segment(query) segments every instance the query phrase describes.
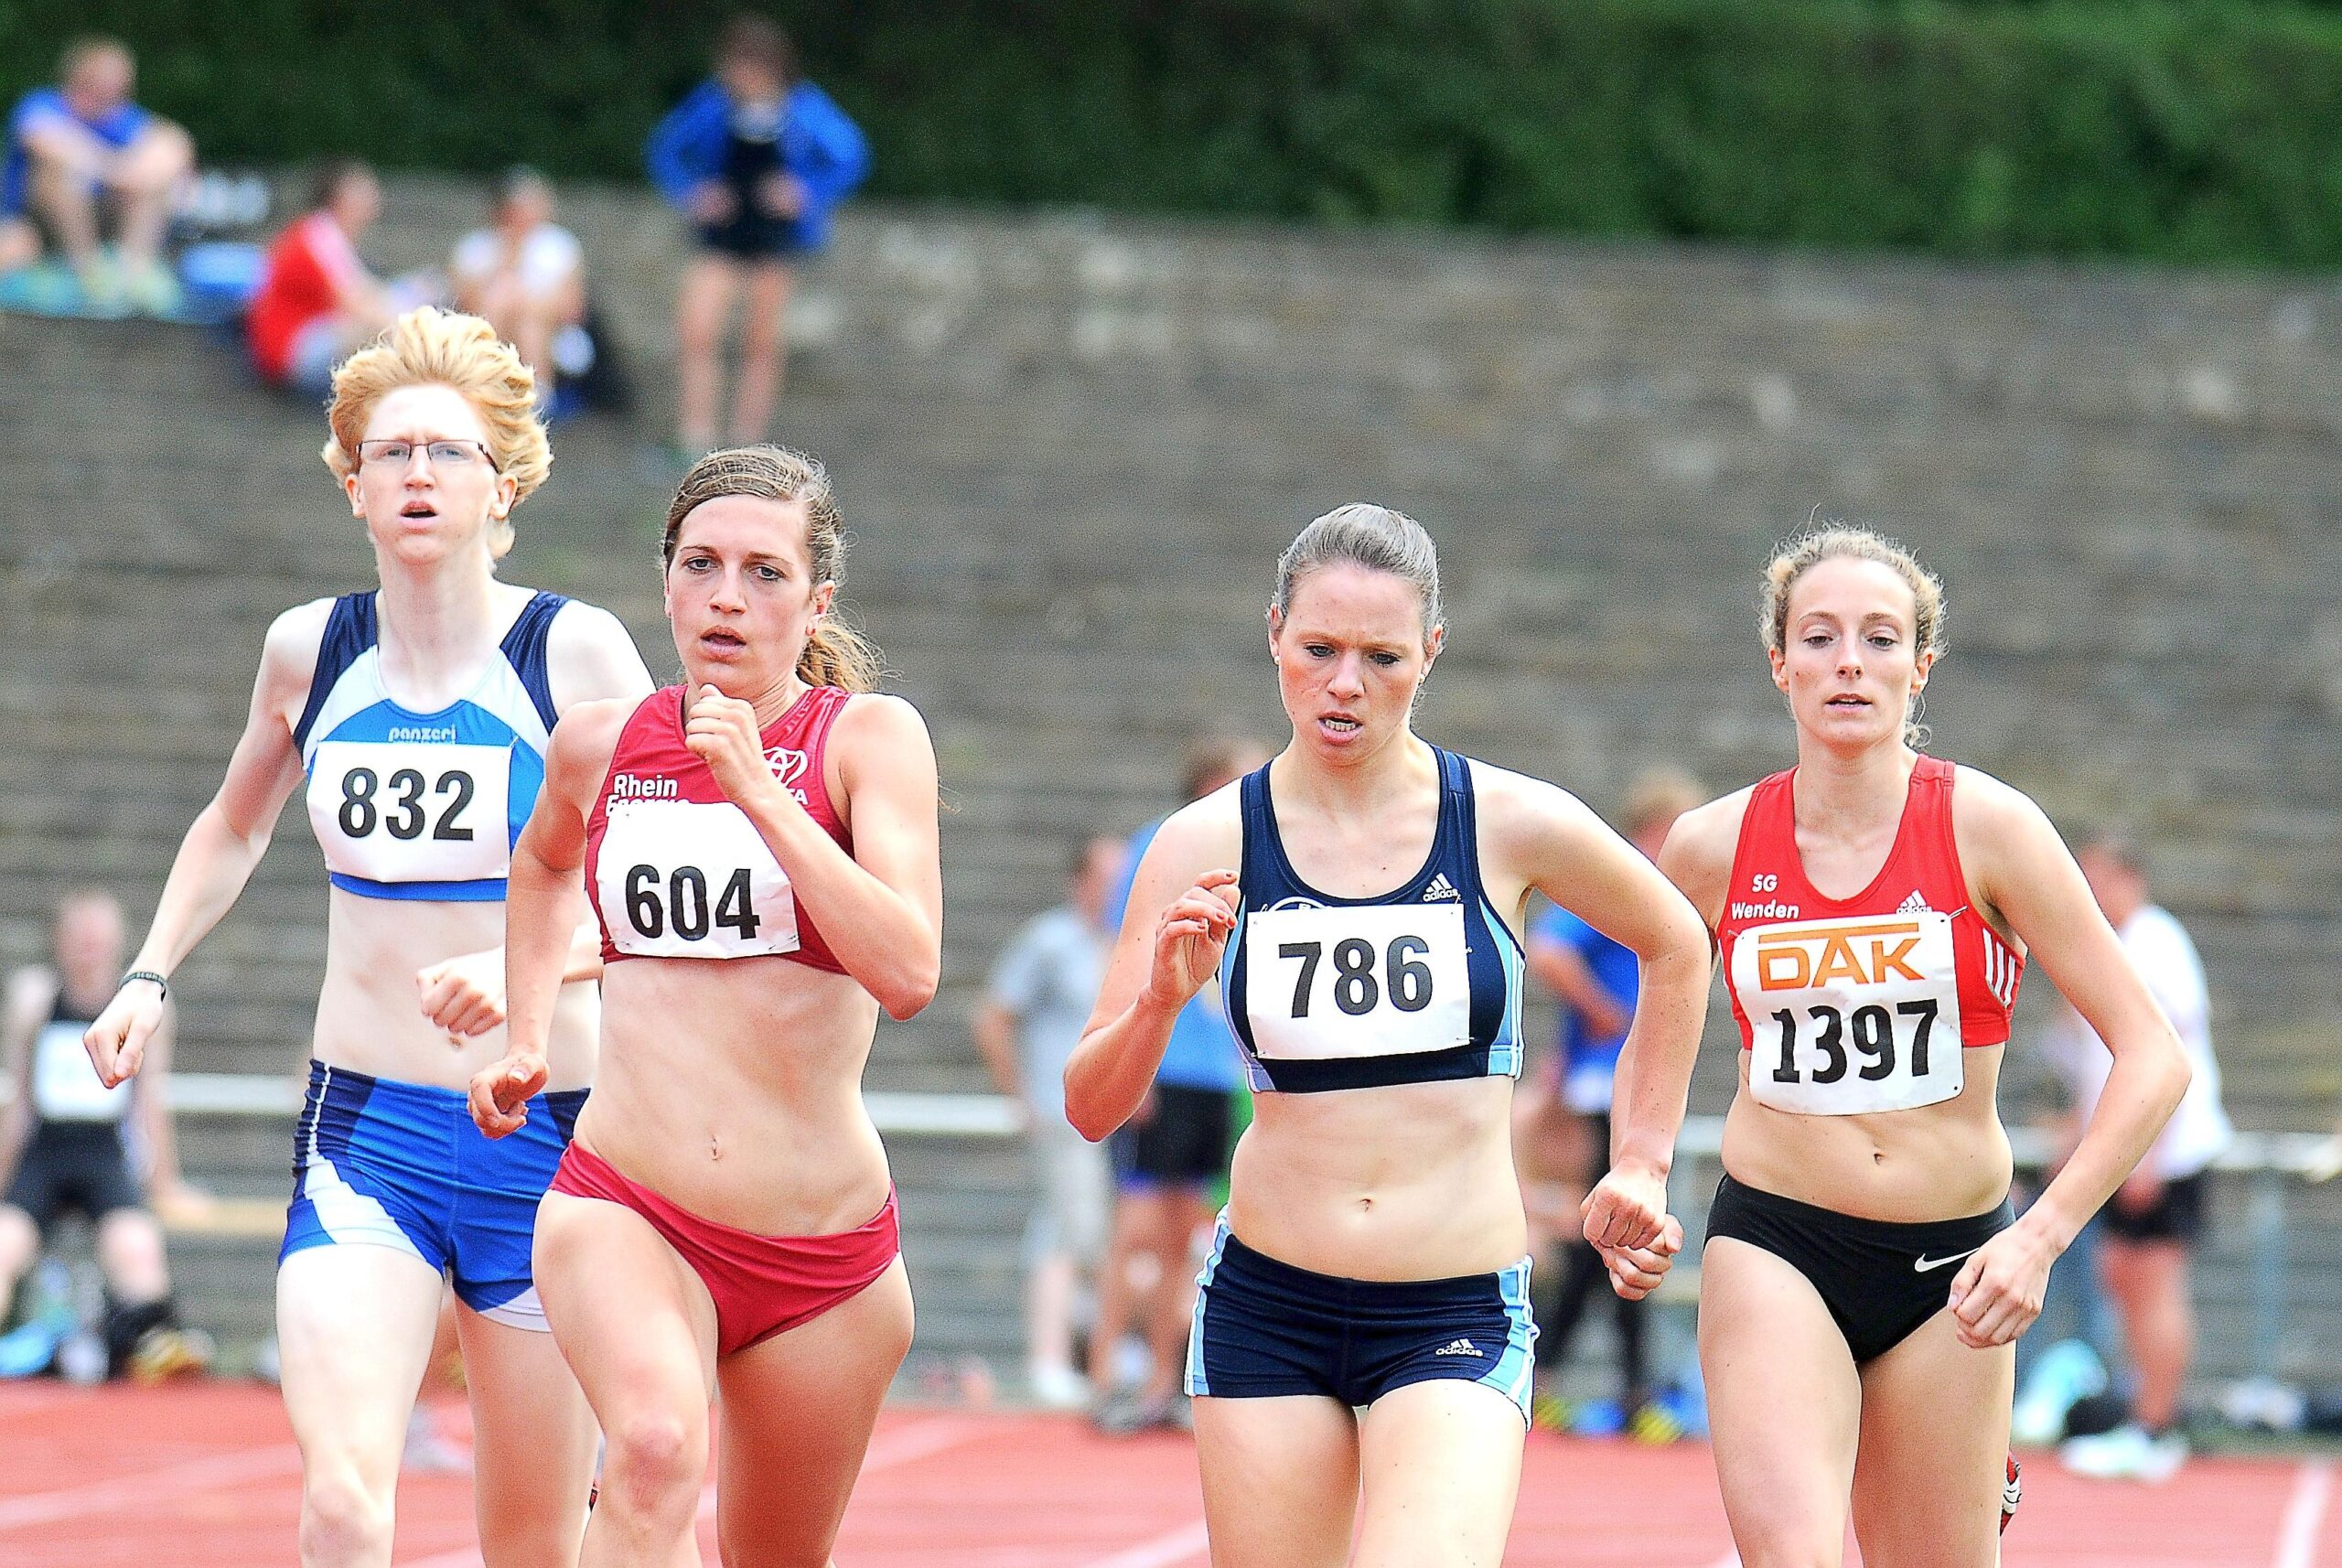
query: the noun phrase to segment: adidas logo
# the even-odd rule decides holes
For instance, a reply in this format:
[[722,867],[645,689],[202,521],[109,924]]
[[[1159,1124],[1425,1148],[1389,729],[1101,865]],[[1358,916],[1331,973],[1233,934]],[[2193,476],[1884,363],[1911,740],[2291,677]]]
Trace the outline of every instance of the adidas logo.
[[1934,912],[1919,892],[1915,889],[1897,908],[1896,913],[1904,915]]
[[1460,893],[1444,873],[1435,874],[1434,880],[1425,889],[1422,901],[1463,901]]
[[1456,1356],[1460,1355],[1478,1357],[1483,1354],[1467,1337],[1459,1337],[1451,1341],[1442,1348],[1434,1352],[1434,1357]]

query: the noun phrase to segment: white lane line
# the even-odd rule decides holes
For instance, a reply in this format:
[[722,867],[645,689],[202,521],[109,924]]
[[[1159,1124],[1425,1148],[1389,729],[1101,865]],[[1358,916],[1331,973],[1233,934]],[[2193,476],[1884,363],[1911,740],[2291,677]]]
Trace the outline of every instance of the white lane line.
[[[969,1440],[983,1430],[983,1423],[945,1417],[936,1417],[915,1422],[882,1434],[872,1443],[859,1475],[865,1477],[918,1460]],[[399,1568],[482,1568],[482,1559],[476,1546],[460,1548],[403,1564]],[[704,1487],[696,1515],[702,1520],[715,1518],[718,1494],[713,1481]]]
[[1198,1520],[1149,1541],[1143,1541],[1111,1555],[1084,1564],[1082,1568],[1167,1568],[1188,1562],[1203,1554],[1209,1546],[1205,1521]]
[[111,1477],[76,1487],[0,1498],[0,1531],[68,1518],[122,1510],[148,1510],[158,1498],[173,1493],[226,1485],[299,1471],[299,1450],[290,1444],[217,1455],[156,1470]]
[[2334,1463],[2330,1460],[2305,1461],[2301,1466],[2281,1525],[2272,1568],[2310,1568],[2319,1532],[2330,1499],[2334,1476]]

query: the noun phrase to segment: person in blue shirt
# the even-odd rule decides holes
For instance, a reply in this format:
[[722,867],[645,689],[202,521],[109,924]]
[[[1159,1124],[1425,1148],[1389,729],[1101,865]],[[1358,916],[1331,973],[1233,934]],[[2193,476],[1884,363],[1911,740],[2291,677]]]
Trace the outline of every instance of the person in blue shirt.
[[[1552,1079],[1522,1112],[1524,1168],[1560,1169],[1574,1190],[1591,1187],[1609,1166],[1613,1080],[1638,994],[1639,967],[1635,953],[1562,907],[1549,907],[1530,930],[1527,968],[1560,1002],[1560,1027]],[[1579,1236],[1574,1191],[1562,1222],[1550,1227],[1561,1238],[1560,1282],[1537,1353],[1540,1371],[1552,1388],[1590,1298],[1599,1294],[1615,1305],[1622,1385],[1620,1416],[1639,1436],[1673,1436],[1651,1402],[1645,1348],[1646,1304],[1608,1291],[1608,1273],[1600,1253]],[[1705,800],[1707,793],[1691,778],[1670,768],[1641,775],[1629,789],[1622,824],[1628,842],[1654,862],[1677,816]],[[1542,1424],[1562,1425],[1568,1407],[1556,1397],[1540,1399],[1536,1414]]]
[[[1103,1395],[1094,1412],[1101,1429],[1123,1434],[1178,1422],[1185,1406],[1180,1388],[1194,1302],[1192,1239],[1213,1217],[1214,1187],[1226,1171],[1236,1095],[1243,1079],[1239,1051],[1216,991],[1207,986],[1181,1009],[1145,1105],[1109,1141],[1117,1194],[1091,1345],[1091,1375]],[[1201,800],[1265,762],[1269,749],[1254,741],[1212,736],[1190,746],[1184,771],[1183,800]],[[1134,1322],[1152,1354],[1147,1376],[1136,1390],[1114,1388],[1114,1352]],[[1135,833],[1106,907],[1117,922],[1126,908],[1139,865],[1163,822],[1159,820]],[[1154,1273],[1143,1300],[1130,1283],[1133,1262]]]
[[[183,130],[134,102],[134,62],[128,48],[113,38],[87,37],[69,44],[60,60],[58,86],[31,90],[17,102],[8,118],[5,165],[0,165],[0,274],[38,260],[46,231],[80,279],[88,307],[102,314],[134,308],[159,315],[177,308],[179,290],[159,256],[175,191],[193,167],[193,144]],[[110,221],[119,253],[110,257],[101,248],[102,231]]]
[[646,145],[648,167],[661,194],[693,224],[696,245],[679,291],[677,309],[678,442],[682,456],[693,458],[716,445],[721,340],[736,296],[747,285],[742,346],[728,433],[732,446],[766,440],[784,365],[783,330],[794,262],[825,244],[833,210],[868,172],[868,150],[863,133],[821,89],[800,76],[791,41],[777,25],[760,16],[739,16],[726,27],[715,54],[715,73],[659,123]]

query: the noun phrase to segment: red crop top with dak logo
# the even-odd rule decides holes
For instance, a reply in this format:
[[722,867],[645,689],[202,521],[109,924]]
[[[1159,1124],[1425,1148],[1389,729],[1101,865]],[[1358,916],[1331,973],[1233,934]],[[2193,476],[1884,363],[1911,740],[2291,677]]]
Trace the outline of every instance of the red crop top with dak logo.
[[1755,785],[1743,817],[1718,940],[1724,954],[1731,1006],[1747,1050],[1749,1091],[1767,1107],[1801,1113],[1852,1114],[1914,1108],[1954,1098],[1965,1082],[1962,1049],[2003,1045],[2025,961],[1971,906],[1951,826],[1954,765],[1921,755],[1916,762],[1896,841],[1883,867],[1867,888],[1845,900],[1824,897],[1807,881],[1796,842],[1792,769]]
[[[779,955],[834,973],[844,970],[799,906],[784,871],[747,814],[726,798],[709,768],[684,743],[682,686],[671,686],[644,698],[624,726],[587,823],[586,885],[603,930],[602,956],[606,963],[634,957],[721,959]],[[831,837],[851,852],[851,839],[825,794],[824,753],[829,732],[852,694],[835,687],[813,687],[761,732],[766,757],[776,775]]]

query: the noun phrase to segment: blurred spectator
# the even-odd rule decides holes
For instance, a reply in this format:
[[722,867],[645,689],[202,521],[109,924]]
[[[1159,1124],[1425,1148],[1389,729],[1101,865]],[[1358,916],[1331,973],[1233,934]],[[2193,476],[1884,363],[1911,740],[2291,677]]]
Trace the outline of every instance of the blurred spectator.
[[[2233,1136],[2220,1101],[2219,1077],[2209,1037],[2208,985],[2197,949],[2175,918],[2151,902],[2143,864],[2134,847],[2120,837],[2102,833],[2083,843],[2075,856],[2127,954],[2176,1032],[2194,1072],[2185,1097],[2149,1154],[2100,1212],[2100,1273],[2115,1305],[2137,1380],[2132,1421],[2108,1433],[2070,1440],[2060,1455],[2070,1468],[2096,1477],[2165,1481],[2185,1462],[2188,1445],[2175,1427],[2181,1385],[2193,1353],[2194,1326],[2189,1283],[2190,1253],[2203,1222],[2207,1170]],[[2062,1006],[2047,1052],[2067,1080],[2078,1129],[2090,1117],[2111,1071],[2111,1054],[2079,1018]]]
[[[1616,1431],[1623,1424],[1652,1439],[1681,1435],[1671,1417],[1654,1404],[1646,1355],[1647,1301],[1629,1302],[1615,1295],[1600,1255],[1580,1234],[1576,1202],[1608,1170],[1614,1078],[1639,991],[1639,965],[1635,954],[1565,909],[1552,906],[1533,924],[1527,948],[1527,968],[1560,1002],[1560,1026],[1553,1079],[1523,1095],[1517,1119],[1525,1175],[1565,1173],[1551,1193],[1531,1192],[1525,1206],[1532,1216],[1532,1251],[1559,1241],[1558,1291],[1536,1350],[1541,1375],[1552,1389],[1591,1297],[1609,1302],[1617,1331],[1622,1397],[1615,1412],[1590,1405],[1579,1425],[1589,1431]],[[1656,769],[1639,776],[1629,788],[1622,827],[1632,843],[1654,862],[1677,818],[1708,798],[1699,783],[1676,769]],[[1540,1423],[1557,1427],[1571,1425],[1569,1408],[1554,1394],[1537,1402]]]
[[[110,894],[86,889],[68,896],[58,908],[54,929],[55,969],[32,965],[10,978],[5,1006],[5,1069],[13,1092],[0,1119],[0,1172],[9,1176],[5,1202],[0,1204],[0,1321],[5,1321],[16,1286],[30,1270],[59,1218],[77,1209],[95,1224],[95,1252],[109,1294],[104,1330],[110,1367],[149,1380],[201,1368],[210,1358],[205,1337],[178,1327],[161,1230],[134,1165],[133,1139],[141,1144],[155,1197],[167,1205],[199,1203],[180,1183],[172,1122],[165,1105],[172,1035],[169,1015],[148,1046],[145,1069],[134,1081],[109,1089],[101,1083],[82,1046],[82,1035],[117,989],[124,950],[123,912]],[[21,1333],[58,1332],[59,1326],[29,1325]]]
[[[60,59],[59,86],[35,89],[18,101],[9,119],[5,172],[0,172],[0,273],[37,262],[45,232],[77,274],[89,309],[103,313],[129,308],[164,316],[177,307],[178,287],[160,254],[176,190],[193,167],[193,145],[183,129],[146,112],[132,101],[135,61],[123,43],[91,36],[69,44]],[[100,245],[110,227],[117,248],[111,257]]]
[[514,347],[535,375],[539,406],[552,408],[558,371],[582,374],[587,363],[575,353],[586,304],[583,249],[574,234],[554,220],[556,207],[553,188],[534,169],[517,166],[500,177],[493,190],[493,225],[467,234],[456,246],[449,265],[457,308],[487,319]]
[[1124,846],[1119,837],[1097,837],[1083,843],[1070,869],[1069,901],[1039,916],[1020,930],[998,960],[973,1024],[976,1040],[1002,1091],[1018,1101],[1026,1121],[1039,1197],[1026,1231],[1027,1350],[1031,1391],[1044,1407],[1068,1409],[1087,1404],[1090,1388],[1073,1362],[1073,1311],[1080,1273],[1094,1268],[1102,1251],[1112,1182],[1105,1151],[1076,1133],[1065,1118],[1062,1082],[1065,1067],[1095,1004],[1115,928],[1106,902],[1121,870]]
[[333,366],[390,324],[397,311],[392,293],[361,262],[355,245],[379,217],[381,202],[381,186],[370,166],[357,159],[328,159],[317,172],[306,212],[281,232],[270,248],[263,275],[246,318],[247,343],[253,363],[263,377],[280,387],[321,397],[329,392]]
[[714,73],[654,128],[646,149],[650,170],[661,193],[695,225],[696,250],[683,274],[677,305],[678,439],[681,456],[692,459],[716,445],[720,340],[741,284],[747,285],[741,352],[728,433],[735,446],[766,440],[783,371],[785,318],[794,261],[825,243],[832,210],[865,176],[868,159],[864,134],[827,95],[800,76],[791,43],[776,23],[745,15],[728,24],[716,52]]
[[[1092,1366],[1103,1396],[1096,1408],[1097,1424],[1117,1434],[1185,1422],[1186,1411],[1181,1387],[1194,1296],[1192,1253],[1198,1230],[1213,1218],[1215,1187],[1226,1173],[1237,1094],[1242,1083],[1241,1058],[1216,983],[1207,983],[1178,1015],[1152,1090],[1140,1111],[1109,1140],[1118,1190],[1092,1346]],[[1265,762],[1268,749],[1254,742],[1217,736],[1198,742],[1187,754],[1183,799],[1192,801],[1223,788]],[[1147,1374],[1136,1390],[1116,1389],[1114,1358],[1123,1335],[1135,1322],[1151,1353]],[[1108,905],[1108,918],[1119,929],[1143,854],[1161,825],[1160,819],[1133,836]],[[1133,1281],[1134,1266],[1144,1276],[1143,1287]]]

